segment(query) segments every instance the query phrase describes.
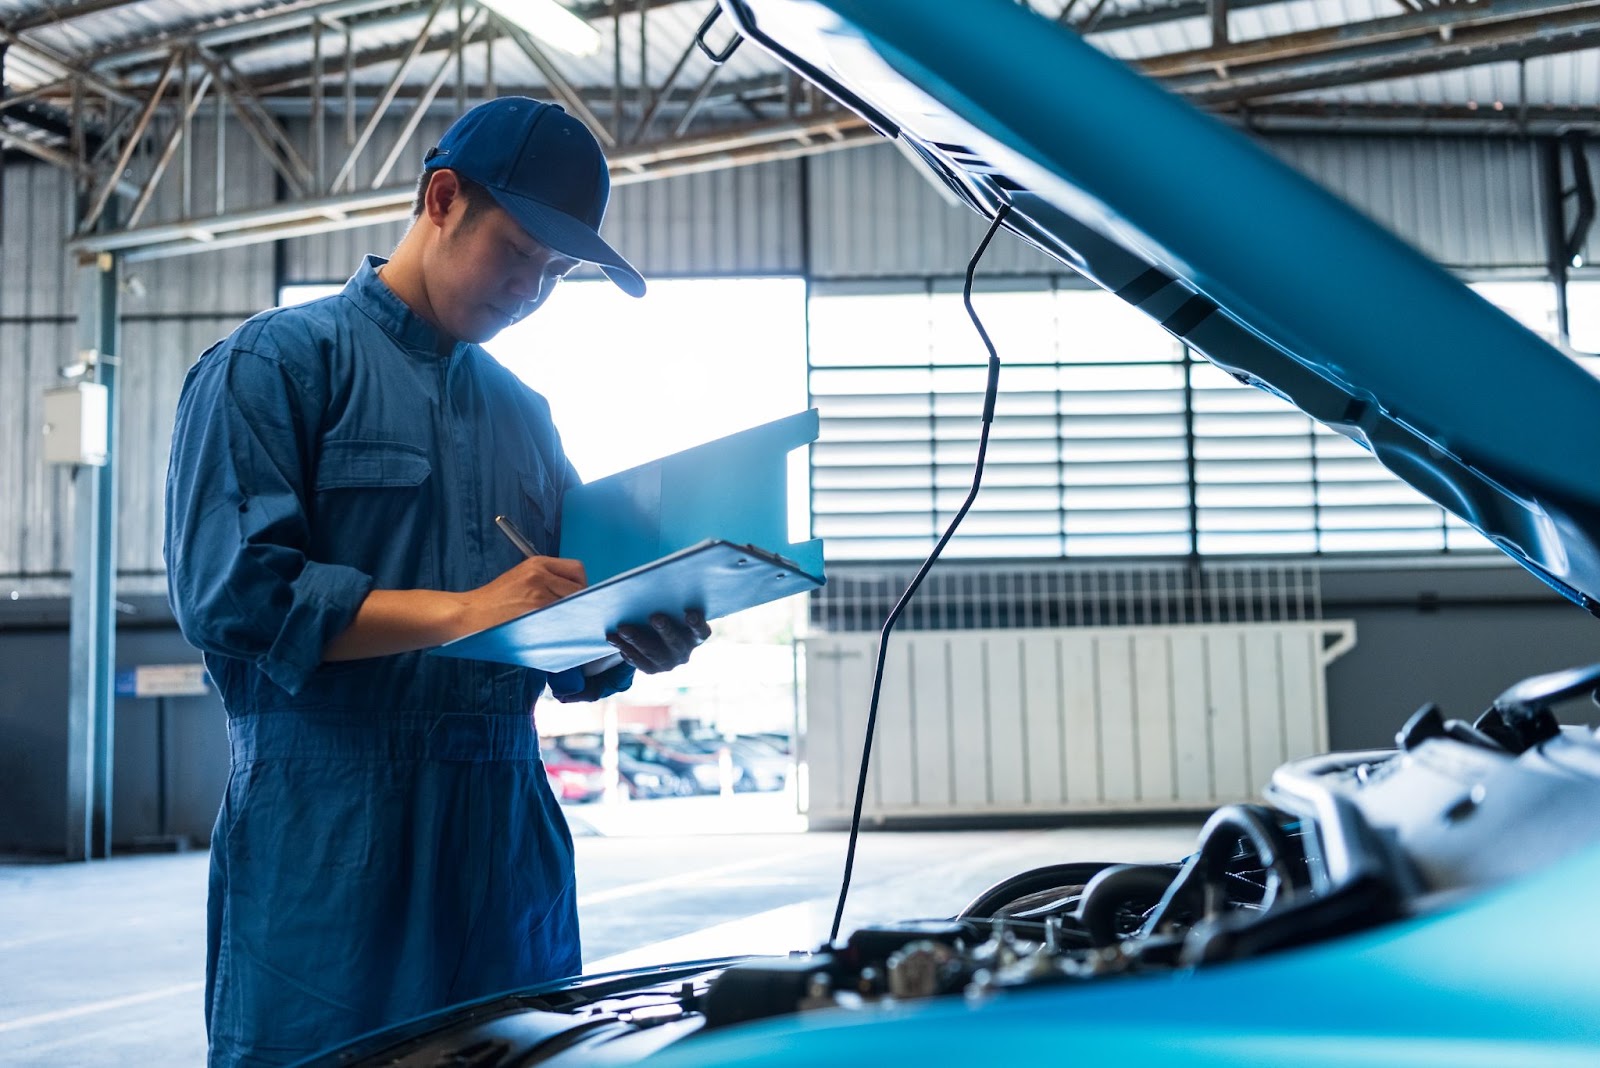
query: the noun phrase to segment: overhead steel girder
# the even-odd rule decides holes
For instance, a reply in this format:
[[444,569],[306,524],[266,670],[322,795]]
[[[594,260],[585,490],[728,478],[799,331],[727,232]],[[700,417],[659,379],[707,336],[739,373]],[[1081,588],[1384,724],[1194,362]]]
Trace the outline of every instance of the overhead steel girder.
[[1600,109],[1592,107],[1540,106],[1522,107],[1491,103],[1474,106],[1418,104],[1345,104],[1310,101],[1271,101],[1236,112],[1224,112],[1220,117],[1262,131],[1338,131],[1344,129],[1366,133],[1379,132],[1410,134],[1429,133],[1473,134],[1483,136],[1527,136],[1560,134],[1575,129],[1600,130]]
[[292,0],[264,14],[247,10],[173,28],[130,42],[121,42],[86,51],[79,59],[84,65],[97,70],[118,70],[156,61],[175,45],[193,44],[215,49],[219,46],[258,39],[265,43],[282,43],[302,37],[296,31],[308,29],[317,21],[333,21],[397,8],[408,15],[424,13],[430,5],[424,0],[407,3],[394,0]]
[[[1528,24],[1530,18],[1572,19],[1595,4],[1570,0],[1498,0],[1493,4],[1452,5],[1425,11],[1142,60],[1136,66],[1197,101],[1225,103],[1262,95],[1405,75],[1419,64],[1428,69],[1451,69],[1480,62],[1483,48],[1504,46],[1514,37],[1519,55],[1536,55],[1584,46],[1540,35],[1560,26],[1551,22]],[[1179,19],[1208,17],[1208,0],[1188,0],[1165,8],[1100,18],[1090,30],[1096,34]],[[356,69],[395,61],[415,51],[419,57],[453,48],[454,33],[439,33],[417,51],[415,42],[357,52],[352,64]],[[269,94],[300,87],[312,76],[310,63],[256,75],[252,81],[258,92]],[[570,98],[601,101],[600,89],[588,94],[564,83],[552,91],[571,89]],[[376,0],[341,0],[320,10],[349,9],[353,4],[369,8]],[[1229,0],[1230,12],[1281,0]],[[1293,75],[1306,78],[1283,89],[1277,84]],[[411,14],[427,10],[424,4],[406,6]]]
[[[299,0],[255,17],[245,12],[182,27],[177,27],[138,41],[114,44],[84,54],[83,62],[96,69],[121,69],[157,61],[167,47],[188,41],[213,47],[240,43],[251,48],[309,42],[309,34],[297,32],[309,29],[316,20],[329,21],[350,19],[365,15],[377,16],[369,25],[423,15],[429,8],[427,0]],[[609,0],[573,6],[574,13],[589,22],[612,16]],[[684,0],[655,0],[654,8],[671,6]],[[1255,2],[1280,2],[1284,0],[1255,0]]]
[[[14,133],[0,129],[0,149],[8,149],[22,152],[40,161],[59,168],[81,179],[90,179],[92,175],[88,168],[67,151],[38,143]],[[118,182],[117,193],[130,199],[137,196],[141,190],[137,184],[125,179]]]
[[[127,262],[195,253],[289,237],[376,224],[408,218],[415,190],[409,182],[371,191],[284,203],[267,208],[76,237],[67,246],[74,254],[119,253]],[[784,158],[876,140],[879,136],[854,114],[838,111],[826,115],[732,128],[709,136],[620,150],[609,157],[613,184],[619,186],[656,178]]]
[[1592,0],[1499,0],[1493,5],[1462,5],[1262,39],[1241,44],[1147,58],[1134,65],[1197,104],[1216,104],[1438,71],[1590,47],[1593,30],[1600,26],[1600,4]]
[[162,74],[141,111],[134,127],[108,177],[96,194],[80,225],[85,229],[94,228],[114,192],[116,178],[124,174],[145,132],[155,115],[167,86],[178,69],[181,57],[174,53],[165,65]]
[[433,0],[421,33],[394,73],[380,101],[352,147],[343,165],[332,182],[332,187],[337,188],[354,170],[362,153],[382,120],[411,67],[421,53],[428,30],[444,7],[445,0]]
[[[317,19],[328,21],[374,16],[364,24],[369,25],[422,16],[429,7],[427,0],[299,0],[254,19],[243,13],[177,28],[138,41],[107,46],[84,54],[80,61],[94,69],[119,70],[160,61],[170,47],[190,41],[214,49],[231,44],[241,44],[241,51],[302,41],[310,48],[308,30]],[[1107,4],[1074,27],[1078,32],[1095,35],[1209,17],[1209,0],[1182,0],[1176,3],[1140,10],[1112,12]],[[310,63],[269,72],[252,80],[265,93],[296,87],[310,77]],[[367,50],[356,56],[356,68],[396,61],[410,48],[408,44]],[[572,5],[574,13],[590,22],[613,17],[611,0]],[[1284,3],[1289,0],[1228,0],[1229,12]],[[421,54],[449,49],[451,41],[441,34]],[[650,10],[677,5],[685,0],[651,0]]]
[[[719,80],[705,102],[712,107],[748,101],[780,105],[784,103],[785,77],[781,72],[734,80]],[[281,117],[308,115],[311,108],[310,94],[291,97],[272,96],[273,113]],[[590,109],[603,111],[612,107],[613,97],[611,87],[573,89]],[[360,93],[351,95],[355,114],[362,115],[375,104],[383,86],[363,85]],[[695,93],[692,87],[677,86],[668,95],[666,103],[676,107],[687,105]],[[426,85],[414,85],[403,88],[395,97],[394,106],[413,102],[425,93]],[[474,84],[468,87],[468,96],[483,97],[489,86]],[[474,41],[481,45],[485,37],[480,36]]]

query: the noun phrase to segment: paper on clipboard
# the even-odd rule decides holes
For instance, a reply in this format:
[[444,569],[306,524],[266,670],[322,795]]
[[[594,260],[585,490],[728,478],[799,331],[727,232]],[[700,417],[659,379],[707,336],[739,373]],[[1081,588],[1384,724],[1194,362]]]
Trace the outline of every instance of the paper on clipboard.
[[787,454],[817,438],[820,424],[814,409],[739,432],[575,488],[564,496],[560,554],[582,561],[591,584],[584,590],[511,621],[435,648],[433,654],[512,663],[554,672],[581,665],[614,652],[603,636],[622,622],[642,623],[657,610],[673,615],[698,607],[711,620],[825,583],[821,539],[791,545],[787,540]]

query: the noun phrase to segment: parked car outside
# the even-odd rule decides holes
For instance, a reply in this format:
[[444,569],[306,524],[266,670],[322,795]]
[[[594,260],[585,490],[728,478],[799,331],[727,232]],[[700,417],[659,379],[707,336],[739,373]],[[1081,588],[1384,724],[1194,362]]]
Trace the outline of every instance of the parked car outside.
[[561,803],[587,803],[598,799],[604,792],[604,770],[596,763],[591,763],[566,752],[559,745],[544,739],[541,743],[541,754],[552,790]]
[[[726,736],[711,730],[700,730],[692,733],[662,732],[654,736],[659,744],[684,752],[698,754],[714,762],[717,771],[714,790],[721,790],[723,753],[729,763],[730,787],[737,792],[764,791],[783,789],[789,770],[789,760],[765,745]],[[704,772],[700,776],[709,780],[711,774]]]
[[773,791],[783,789],[788,777],[790,766],[789,758],[761,740],[742,737],[728,738],[712,733],[695,736],[690,742],[704,751],[720,758],[721,749],[727,748],[735,771],[733,787],[736,791]]
[[[619,750],[617,756],[618,784],[630,799],[645,799],[670,796],[693,791],[692,783],[686,788],[680,777],[664,764],[641,760]],[[561,745],[564,751],[577,758],[603,767],[603,739],[600,735],[586,734],[562,737]]]
[[681,735],[672,734],[670,742],[645,733],[619,735],[619,752],[633,759],[662,766],[679,778],[681,794],[706,794],[720,792],[722,773],[716,757],[687,744]]
[[794,750],[793,739],[791,733],[780,731],[762,731],[741,734],[737,737],[763,742],[785,756],[791,756]]

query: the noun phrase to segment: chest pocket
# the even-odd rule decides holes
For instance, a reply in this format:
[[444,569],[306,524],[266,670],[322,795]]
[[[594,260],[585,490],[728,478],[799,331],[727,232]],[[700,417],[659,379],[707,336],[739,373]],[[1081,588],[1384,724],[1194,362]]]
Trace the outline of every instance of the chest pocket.
[[345,489],[418,487],[431,475],[431,463],[421,448],[400,442],[353,440],[324,442],[316,484],[317,492]]
[[435,575],[433,541],[435,519],[431,490],[432,464],[422,448],[402,442],[374,440],[339,440],[323,442],[317,473],[311,528],[312,558],[352,566],[372,576],[380,588],[433,588]]

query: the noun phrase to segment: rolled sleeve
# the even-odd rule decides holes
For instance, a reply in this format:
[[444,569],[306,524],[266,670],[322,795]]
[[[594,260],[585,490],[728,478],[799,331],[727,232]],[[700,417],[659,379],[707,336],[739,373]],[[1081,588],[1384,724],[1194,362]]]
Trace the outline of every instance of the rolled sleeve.
[[315,382],[295,373],[277,357],[225,346],[204,356],[190,374],[180,399],[168,476],[165,550],[171,603],[186,640],[205,652],[250,661],[278,687],[297,694],[321,661],[324,646],[348,626],[373,585],[372,577],[350,567],[309,560],[306,481],[314,465],[315,436],[323,401]]
[[271,647],[257,661],[259,667],[275,684],[292,694],[301,690],[308,676],[320,665],[326,645],[350,625],[362,603],[373,587],[372,578],[350,567],[307,561],[291,586],[293,594],[289,609]]

